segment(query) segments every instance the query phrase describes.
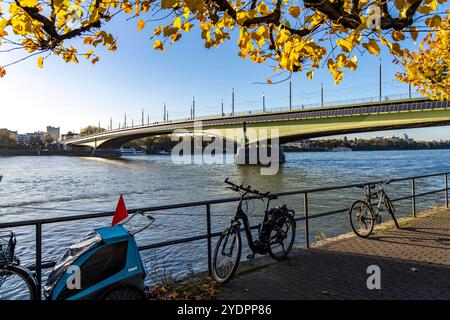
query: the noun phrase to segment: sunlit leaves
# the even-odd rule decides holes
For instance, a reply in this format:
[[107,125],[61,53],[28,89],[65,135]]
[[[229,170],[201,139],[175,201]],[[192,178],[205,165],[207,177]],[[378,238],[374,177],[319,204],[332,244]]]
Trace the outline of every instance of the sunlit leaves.
[[368,43],[363,43],[362,45],[368,52],[372,54],[377,55],[380,53],[380,48],[376,40],[372,39],[370,39]]
[[39,68],[43,68],[43,63],[44,59],[41,55],[39,58],[38,56],[37,64]]
[[430,18],[429,22],[438,31],[434,34],[430,33],[421,40],[418,51],[413,52],[409,52],[409,50],[405,50],[404,55],[398,59],[405,71],[396,74],[397,78],[401,81],[408,83],[416,87],[420,93],[427,95],[433,99],[450,99],[450,40],[450,19],[447,15],[446,19],[439,19],[439,26],[435,23],[438,19],[433,22],[434,17]]
[[356,70],[357,66],[357,57],[355,56],[349,59],[345,54],[339,54],[336,59],[329,58],[327,62],[328,69],[329,69],[333,76],[335,83],[338,84],[342,81],[344,73],[344,68],[347,68],[352,71]]
[[145,21],[141,19],[141,20],[138,21],[137,28],[140,32],[141,31],[144,29],[145,25]]
[[164,45],[161,41],[161,39],[160,41],[159,39],[155,41],[153,45],[153,48],[156,50],[164,51],[165,47],[164,49]]
[[414,42],[416,41],[419,33],[417,28],[415,27],[411,27],[409,30],[410,35]]
[[266,3],[264,2],[260,2],[258,5],[258,12],[264,15],[268,13],[269,11],[269,9]]
[[[441,9],[449,0],[421,0],[417,13],[411,14],[411,8],[415,8],[416,0],[387,0],[382,26],[374,27],[368,25],[375,10],[370,0],[360,0],[355,8],[352,0],[318,2],[313,4],[309,2],[265,0],[246,1],[240,0],[117,0],[113,1],[99,0],[21,0],[6,2],[0,0],[2,13],[0,17],[0,46],[6,49],[6,45],[12,46],[10,38],[27,53],[34,54],[42,53],[45,58],[53,54],[70,63],[78,63],[78,57],[84,57],[93,64],[98,63],[100,50],[116,51],[117,45],[116,36],[106,31],[111,17],[127,15],[126,20],[132,21],[138,30],[148,35],[150,47],[163,52],[167,46],[183,39],[185,33],[194,32],[202,39],[205,48],[215,48],[234,37],[233,41],[237,46],[238,55],[255,63],[269,62],[275,73],[305,72],[307,78],[313,78],[315,70],[327,66],[336,83],[342,81],[344,74],[357,68],[356,54],[380,54],[381,46],[385,47],[394,58],[405,63],[407,82],[416,77],[421,80],[435,76],[441,84],[447,75],[446,67],[423,71],[423,64],[429,62],[431,66],[444,64],[446,57],[440,50],[444,50],[444,35],[450,39],[443,26],[449,29]],[[422,55],[429,54],[429,58],[415,56],[406,49],[410,39],[421,42],[418,46]],[[434,32],[440,32],[439,40],[435,41]],[[38,59],[39,68],[43,66],[43,60]],[[422,28],[433,29],[428,32]],[[4,75],[4,66],[0,71]]]
[[4,77],[6,74],[6,70],[0,66],[0,78]]
[[392,39],[395,41],[400,41],[405,40],[405,37],[403,32],[402,31],[394,30],[392,33]]
[[426,25],[432,28],[435,28],[440,26],[441,22],[441,17],[438,15],[433,15],[435,16],[426,19],[425,21]]
[[300,14],[300,8],[297,6],[292,6],[288,8],[288,11],[293,18],[298,18]]
[[19,0],[19,2],[20,6],[27,7],[36,7],[38,4],[38,0]]

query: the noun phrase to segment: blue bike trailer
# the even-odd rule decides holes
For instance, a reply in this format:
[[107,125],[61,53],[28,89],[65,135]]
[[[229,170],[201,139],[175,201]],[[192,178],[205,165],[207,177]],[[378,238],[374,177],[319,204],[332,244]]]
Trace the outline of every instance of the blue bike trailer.
[[133,235],[128,232],[121,224],[110,227],[96,229],[82,238],[68,249],[52,270],[44,287],[44,293],[47,299],[54,300],[107,299],[121,292],[136,297],[140,295],[143,299],[144,287],[144,280],[147,273],[141,259],[138,248]]

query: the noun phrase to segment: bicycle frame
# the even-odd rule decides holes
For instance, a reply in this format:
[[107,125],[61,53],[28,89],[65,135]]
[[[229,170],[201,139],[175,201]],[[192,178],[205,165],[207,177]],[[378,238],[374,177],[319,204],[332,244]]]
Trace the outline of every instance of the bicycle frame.
[[376,207],[376,211],[374,211],[375,215],[378,216],[380,211],[383,211],[385,204],[385,200],[386,194],[384,190],[384,186],[379,185],[379,190],[372,192],[372,186],[368,185],[369,186],[365,186],[364,190],[365,196],[365,200],[369,206],[373,209],[374,207],[372,203],[372,200],[376,198],[377,200],[378,198],[378,203]]
[[[387,183],[382,183],[378,185],[378,190],[372,193],[371,189],[376,187],[376,185],[368,185],[364,187],[365,201],[372,209],[374,211],[375,217],[373,218],[378,219],[382,213],[379,212],[388,211],[391,216],[397,228],[400,228],[396,218],[393,211],[391,213],[391,209],[386,206],[386,198],[389,199],[386,193],[384,188]],[[371,200],[374,199],[374,195],[378,199],[378,203],[375,211]]]
[[[251,229],[248,217],[244,210],[242,208],[242,204],[245,199],[245,197],[249,192],[242,192],[240,198],[240,200],[233,219],[231,222],[231,228],[236,228],[234,227],[240,228],[240,224],[239,220],[242,220],[244,227],[244,231],[246,235],[248,244],[252,252],[260,252],[260,247],[255,244],[252,233],[251,234]],[[268,214],[269,210],[268,210],[270,203],[271,199],[269,197],[266,206],[265,214],[264,215],[263,224],[268,221]]]

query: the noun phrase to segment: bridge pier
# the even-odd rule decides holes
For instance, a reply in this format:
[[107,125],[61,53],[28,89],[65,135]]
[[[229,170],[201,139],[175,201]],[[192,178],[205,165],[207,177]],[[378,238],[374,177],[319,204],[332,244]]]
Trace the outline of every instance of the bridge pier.
[[115,149],[98,149],[90,147],[82,146],[66,146],[65,150],[66,150],[68,155],[72,156],[89,157],[115,158],[117,158],[121,157],[121,154],[119,150]]
[[270,166],[274,164],[281,164],[285,162],[285,156],[279,144],[273,145],[269,143],[263,142],[255,142],[237,148],[237,152],[235,156],[235,164],[240,165],[249,165],[266,166]]

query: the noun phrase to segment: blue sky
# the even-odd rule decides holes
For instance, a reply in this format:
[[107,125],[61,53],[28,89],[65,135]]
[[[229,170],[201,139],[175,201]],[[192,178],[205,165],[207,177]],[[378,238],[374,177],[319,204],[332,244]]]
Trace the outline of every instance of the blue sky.
[[[196,97],[196,115],[219,114],[221,109],[221,100],[224,99],[225,111],[231,111],[231,89],[235,87],[236,111],[253,110],[262,107],[262,92],[266,97],[266,107],[273,108],[289,105],[288,81],[277,85],[261,85],[254,82],[265,82],[266,77],[272,75],[272,63],[258,65],[238,57],[235,37],[218,48],[205,49],[197,29],[186,35],[174,45],[166,47],[165,53],[155,51],[149,38],[152,33],[150,24],[141,32],[137,31],[135,21],[126,22],[124,16],[119,16],[111,21],[109,28],[118,38],[118,49],[115,53],[101,51],[101,61],[95,65],[81,59],[79,64],[66,64],[59,58],[52,56],[45,60],[43,69],[38,69],[35,57],[9,68],[6,77],[0,80],[0,103],[1,109],[0,126],[21,132],[44,130],[47,125],[60,126],[63,132],[70,130],[79,131],[81,127],[91,124],[107,126],[111,116],[115,127],[127,112],[128,121],[140,122],[142,107],[153,122],[163,118],[163,103],[167,104],[170,119],[189,117],[192,96]],[[320,84],[324,82],[325,102],[378,96],[378,57],[367,54],[358,57],[359,65],[357,71],[347,73],[340,85],[336,86],[326,67],[315,73],[314,79],[310,80],[303,74],[293,75],[293,105],[320,103]],[[392,58],[384,52],[381,56],[383,66],[382,85],[383,95],[408,94],[408,87],[397,82],[394,77],[397,67],[392,64]],[[445,127],[384,132],[380,134],[387,135],[398,134],[405,131],[415,139],[450,139],[449,126]],[[0,66],[8,63],[12,57],[0,53]],[[368,138],[376,133],[355,135]]]

